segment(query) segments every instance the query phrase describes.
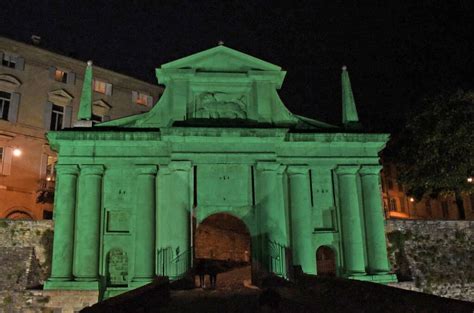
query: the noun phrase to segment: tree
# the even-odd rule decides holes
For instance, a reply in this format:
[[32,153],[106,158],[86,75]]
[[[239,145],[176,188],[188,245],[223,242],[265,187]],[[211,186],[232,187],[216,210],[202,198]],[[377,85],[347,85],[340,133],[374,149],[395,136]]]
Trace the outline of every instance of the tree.
[[468,181],[468,177],[474,176],[474,91],[465,92],[460,90],[454,93],[437,95],[425,98],[422,102],[421,110],[408,118],[406,126],[390,149],[391,154],[400,174],[399,180],[407,189],[408,194],[420,199],[427,194],[433,197],[440,195],[454,195],[461,219],[465,219],[465,215],[462,197],[462,193],[472,193],[474,189],[474,184]]

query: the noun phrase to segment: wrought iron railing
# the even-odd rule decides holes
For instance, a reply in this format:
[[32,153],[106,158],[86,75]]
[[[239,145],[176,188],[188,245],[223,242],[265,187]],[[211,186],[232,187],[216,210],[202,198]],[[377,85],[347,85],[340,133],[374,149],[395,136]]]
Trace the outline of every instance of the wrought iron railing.
[[175,251],[170,247],[159,249],[157,251],[157,271],[158,275],[163,276],[167,276],[171,279],[177,279],[181,277],[189,270],[190,266],[190,249],[180,253],[179,254],[179,250]]
[[286,248],[285,246],[277,242],[273,241],[268,241],[268,249],[269,253],[268,258],[269,256],[268,265],[269,271],[279,276],[284,278],[288,278],[287,271]]

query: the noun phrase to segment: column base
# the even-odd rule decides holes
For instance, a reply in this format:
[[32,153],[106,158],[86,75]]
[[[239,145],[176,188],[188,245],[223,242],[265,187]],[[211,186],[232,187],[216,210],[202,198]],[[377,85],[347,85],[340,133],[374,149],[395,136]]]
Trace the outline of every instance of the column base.
[[374,275],[353,275],[346,277],[349,279],[353,279],[363,281],[367,281],[377,283],[385,284],[389,283],[396,282],[398,281],[396,275],[394,274],[378,274]]
[[53,279],[50,278],[45,282],[43,290],[99,290],[99,283],[97,280],[93,281],[80,281],[70,280],[68,281]]

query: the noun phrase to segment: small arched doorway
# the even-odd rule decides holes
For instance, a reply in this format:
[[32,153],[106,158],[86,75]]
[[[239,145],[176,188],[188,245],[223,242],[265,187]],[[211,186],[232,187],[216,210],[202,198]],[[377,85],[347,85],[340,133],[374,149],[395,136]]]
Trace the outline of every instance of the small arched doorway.
[[194,264],[201,262],[218,267],[218,272],[217,287],[236,287],[243,286],[244,283],[250,283],[251,279],[251,238],[250,233],[245,223],[238,218],[232,215],[224,213],[218,213],[208,217],[198,224],[194,236]]
[[329,247],[325,246],[322,246],[317,249],[316,254],[316,265],[317,275],[324,276],[336,276],[336,265],[335,254],[333,250]]

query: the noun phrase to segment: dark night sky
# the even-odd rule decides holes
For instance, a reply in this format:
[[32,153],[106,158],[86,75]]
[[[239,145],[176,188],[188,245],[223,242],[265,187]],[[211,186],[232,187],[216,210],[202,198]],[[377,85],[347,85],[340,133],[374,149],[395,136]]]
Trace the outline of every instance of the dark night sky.
[[433,91],[455,88],[474,88],[474,4],[471,0],[423,1],[369,1],[357,5],[355,1],[295,1],[281,5],[276,1],[199,1],[42,1],[2,1],[0,16],[0,35],[28,43],[32,34],[41,35],[43,47],[84,60],[93,59],[95,64],[151,82],[155,84],[154,69],[159,65],[214,46],[221,39],[228,46],[283,67],[288,73],[280,94],[287,107],[295,113],[330,122],[340,122],[340,68],[344,63],[348,66],[360,117],[365,125],[374,130],[389,130],[400,125],[400,119],[412,110],[418,98]]

